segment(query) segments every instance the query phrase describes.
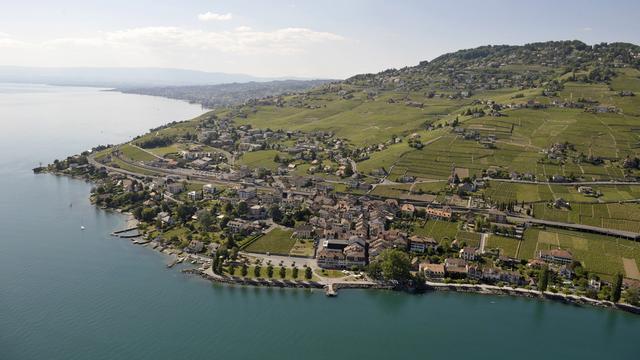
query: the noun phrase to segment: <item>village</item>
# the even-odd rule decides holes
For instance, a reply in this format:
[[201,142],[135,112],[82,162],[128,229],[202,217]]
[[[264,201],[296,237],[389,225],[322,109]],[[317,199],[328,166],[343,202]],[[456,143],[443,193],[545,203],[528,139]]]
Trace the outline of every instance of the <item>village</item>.
[[[461,179],[453,168],[446,185],[458,200],[441,203],[387,198],[370,194],[377,178],[359,174],[351,157],[359,153],[329,132],[272,131],[234,125],[226,119],[208,118],[203,121],[196,134],[184,134],[181,145],[165,155],[157,155],[144,149],[144,137],[140,146],[127,144],[80,155],[52,165],[56,171],[86,177],[96,182],[91,199],[99,206],[131,212],[137,221],[135,242],[175,256],[172,264],[188,259],[201,265],[202,273],[215,280],[243,282],[247,280],[287,281],[291,284],[313,283],[322,285],[345,284],[353,286],[422,286],[427,283],[454,284],[485,284],[584,296],[594,299],[608,299],[611,293],[624,286],[637,286],[638,281],[631,279],[603,279],[586,271],[570,251],[557,247],[536,249],[530,258],[516,257],[488,244],[489,237],[519,245],[526,229],[531,227],[543,229],[548,226],[630,237],[638,236],[604,229],[589,229],[570,224],[542,223],[527,216],[531,209],[517,204],[494,204],[466,196],[485,187],[487,179]],[[290,157],[273,159],[273,169],[233,164],[244,154],[274,148]],[[404,274],[389,274],[372,270],[386,260],[406,269]],[[548,154],[563,154],[562,145],[553,145]],[[558,208],[571,205],[560,199],[549,205]],[[307,164],[305,173],[295,172],[301,162]],[[582,186],[580,192],[596,193],[589,186]]]

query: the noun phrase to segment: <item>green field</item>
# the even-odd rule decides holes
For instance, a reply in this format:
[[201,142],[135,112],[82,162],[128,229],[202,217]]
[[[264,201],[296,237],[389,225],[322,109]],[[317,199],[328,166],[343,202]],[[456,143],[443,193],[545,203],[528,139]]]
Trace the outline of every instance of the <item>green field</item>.
[[246,252],[263,253],[268,253],[276,255],[288,255],[296,242],[296,240],[292,237],[293,231],[289,230],[284,230],[279,228],[275,228],[264,235],[244,249]]
[[636,232],[640,233],[640,205],[629,203],[621,204],[617,203],[601,204],[586,204],[574,203],[570,210],[566,209],[558,209],[550,207],[546,204],[534,204],[534,216],[541,219],[554,221],[574,223],[614,229]]
[[428,220],[424,226],[415,228],[415,233],[418,235],[430,237],[434,238],[436,241],[441,242],[448,239],[449,243],[455,239],[458,232],[458,223],[454,222],[443,221],[437,220]]
[[485,249],[499,249],[500,255],[512,257],[516,257],[517,250],[520,243],[519,239],[513,238],[500,236],[491,234],[488,238],[485,245]]
[[261,151],[257,151],[244,153],[240,159],[239,158],[236,164],[245,165],[249,167],[254,168],[260,167],[272,170],[276,170],[280,164],[274,162],[275,155],[278,154],[282,157],[287,157],[287,155],[278,151],[274,150],[263,150]]
[[119,147],[119,149],[125,157],[135,161],[139,161],[143,162],[148,161],[152,161],[157,158],[147,152],[129,144],[126,144]]
[[535,257],[537,250],[557,248],[562,248],[571,251],[575,259],[581,262],[587,270],[594,272],[609,278],[617,272],[624,272],[622,261],[622,257],[633,259],[640,265],[640,242],[593,234],[561,230],[549,230],[527,229],[518,254],[520,259],[531,259]]
[[480,233],[476,233],[464,231],[460,230],[456,235],[456,239],[461,243],[463,242],[468,246],[479,248],[482,234]]
[[487,198],[489,198],[496,202],[529,202],[552,201],[558,198],[562,198],[570,202],[622,201],[636,199],[640,199],[640,185],[596,185],[590,186],[596,191],[600,191],[603,195],[597,198],[578,193],[577,186],[569,185],[550,184],[550,185],[515,183],[495,181],[488,181],[489,185],[483,192]]

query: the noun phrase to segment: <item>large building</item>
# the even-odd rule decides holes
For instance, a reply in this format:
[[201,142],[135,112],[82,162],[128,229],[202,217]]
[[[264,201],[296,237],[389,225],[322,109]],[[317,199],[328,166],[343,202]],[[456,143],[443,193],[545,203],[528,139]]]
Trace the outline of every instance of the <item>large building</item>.
[[318,265],[323,268],[330,268],[341,269],[365,266],[367,262],[366,251],[366,244],[363,239],[356,237],[352,237],[347,240],[328,239],[321,242],[321,246],[316,256]]

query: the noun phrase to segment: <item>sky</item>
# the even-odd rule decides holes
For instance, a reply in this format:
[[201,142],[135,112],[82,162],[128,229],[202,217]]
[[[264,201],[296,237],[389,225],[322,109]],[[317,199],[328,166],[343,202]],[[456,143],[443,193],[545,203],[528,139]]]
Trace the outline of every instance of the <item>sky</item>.
[[447,52],[489,44],[522,44],[540,41],[578,39],[589,44],[620,41],[640,44],[640,1],[592,1],[554,0],[518,1],[496,0],[473,1],[461,0],[451,1],[307,0],[256,1],[238,0],[111,0],[107,1],[79,0],[0,0],[0,65],[88,67],[164,67],[276,77],[343,78],[358,74],[414,65],[423,60],[430,60]]

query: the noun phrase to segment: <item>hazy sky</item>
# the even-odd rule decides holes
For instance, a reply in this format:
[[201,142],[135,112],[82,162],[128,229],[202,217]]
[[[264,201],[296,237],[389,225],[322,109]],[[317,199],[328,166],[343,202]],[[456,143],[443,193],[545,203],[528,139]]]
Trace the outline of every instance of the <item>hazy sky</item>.
[[640,44],[640,1],[502,1],[494,0],[472,1],[366,1],[362,0],[316,1],[130,0],[93,1],[89,0],[0,0],[0,65],[53,66],[128,66],[169,67],[270,76],[292,76],[341,78],[364,72],[376,72],[387,68],[413,65],[450,51],[488,44],[522,44],[536,41],[577,39],[590,43],[622,41]]

